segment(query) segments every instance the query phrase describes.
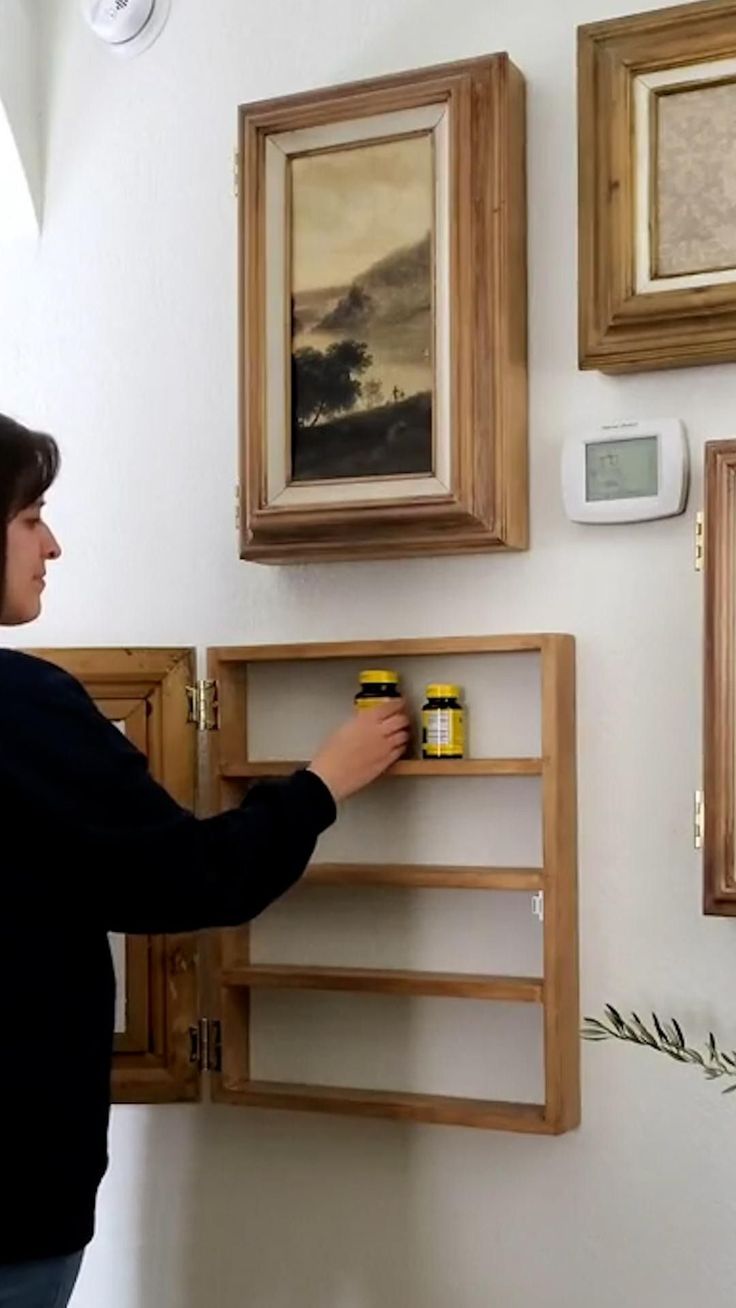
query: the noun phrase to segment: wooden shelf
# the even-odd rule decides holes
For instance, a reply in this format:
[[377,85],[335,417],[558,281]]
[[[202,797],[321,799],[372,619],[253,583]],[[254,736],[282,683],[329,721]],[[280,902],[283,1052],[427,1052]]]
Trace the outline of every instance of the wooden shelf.
[[463,1126],[525,1133],[556,1134],[556,1128],[547,1118],[543,1105],[391,1091],[376,1091],[357,1088],[260,1081],[243,1081],[218,1095],[222,1101],[269,1109],[298,1110]]
[[538,868],[454,866],[408,864],[384,865],[361,864],[315,863],[310,866],[305,877],[307,883],[315,886],[372,887],[395,887],[441,889],[445,888],[508,891],[538,891],[544,888],[544,871]]
[[526,1003],[541,1003],[543,999],[543,982],[541,978],[405,970],[253,964],[227,970],[222,973],[222,983],[225,987],[255,989],[284,989],[359,992],[373,994],[448,997]]
[[[435,676],[434,657],[459,660],[457,679],[462,680],[462,656],[488,655],[489,675],[496,655],[531,656],[539,675],[539,743],[532,746],[536,756],[471,758],[462,760],[402,759],[387,776],[393,778],[534,778],[541,818],[542,853],[537,867],[315,861],[304,876],[304,893],[315,894],[318,886],[359,889],[368,887],[543,892],[541,977],[254,963],[248,926],[211,934],[209,947],[214,975],[209,1016],[221,1029],[221,1069],[212,1075],[212,1097],[217,1101],[259,1107],[451,1124],[552,1135],[573,1129],[580,1121],[580,1057],[578,979],[576,857],[575,670],[574,640],[569,635],[546,634],[257,646],[209,651],[209,676],[216,682],[220,729],[212,733],[210,760],[214,798],[222,811],[239,802],[250,781],[288,776],[305,763],[248,757],[260,749],[256,737],[249,738],[251,696],[258,693],[259,679],[250,675],[252,665],[277,664],[298,684],[305,665],[324,661],[343,676],[347,659],[362,667],[393,667],[395,659],[424,659],[428,678]],[[251,1060],[252,994],[268,991],[398,996],[441,996],[539,1006],[543,1033],[544,1103],[531,1104],[405,1092],[260,1081]],[[462,849],[462,812],[458,814],[458,849]],[[524,747],[520,737],[499,748]],[[360,1021],[355,1022],[355,1040],[361,1040]],[[378,857],[367,843],[365,858]],[[431,844],[423,857],[433,857]]]
[[[385,776],[389,777],[435,777],[460,778],[492,776],[537,776],[542,774],[543,759],[535,757],[466,759],[460,760],[435,760],[407,759],[395,764]],[[223,762],[218,770],[221,777],[228,779],[268,779],[288,776],[306,765],[303,761],[256,761],[245,760],[232,763]]]
[[420,639],[422,638],[331,643],[311,643],[215,648],[211,653],[219,664],[239,664],[357,659],[374,659],[441,656],[449,654],[458,656],[512,653],[539,653],[561,638],[554,634],[528,634]]

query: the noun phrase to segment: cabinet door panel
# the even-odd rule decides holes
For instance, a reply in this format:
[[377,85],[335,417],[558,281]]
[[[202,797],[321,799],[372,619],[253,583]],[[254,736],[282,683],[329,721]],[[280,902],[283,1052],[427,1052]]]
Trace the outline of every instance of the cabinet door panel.
[[[199,1012],[197,939],[194,935],[178,936],[111,936],[111,946],[118,988],[116,1010],[113,1073],[113,1097],[116,1102],[145,1102],[190,1101],[200,1097],[200,1073],[190,1058],[190,1029],[196,1026]],[[102,713],[147,757],[153,774],[184,807],[194,809],[196,790],[196,729],[188,722],[187,689],[193,678],[193,652],[182,649],[56,649],[30,651],[64,668],[82,682]]]
[[703,786],[704,790],[704,905],[706,913],[723,916],[736,915],[736,855],[734,841],[736,766],[736,441],[711,442],[706,445],[705,480],[705,597]]

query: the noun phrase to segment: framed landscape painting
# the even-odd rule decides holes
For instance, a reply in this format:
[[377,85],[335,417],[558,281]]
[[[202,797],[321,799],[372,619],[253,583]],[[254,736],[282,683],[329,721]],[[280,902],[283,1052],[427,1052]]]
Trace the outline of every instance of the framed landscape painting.
[[453,65],[240,108],[241,197],[240,228],[242,472],[241,491],[242,556],[267,563],[524,548],[527,543],[526,321],[523,80],[504,54]]

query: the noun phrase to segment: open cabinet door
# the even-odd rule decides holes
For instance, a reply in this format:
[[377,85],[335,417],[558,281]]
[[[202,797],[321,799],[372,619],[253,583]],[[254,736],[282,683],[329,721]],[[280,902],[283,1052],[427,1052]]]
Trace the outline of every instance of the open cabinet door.
[[[200,1075],[196,1061],[191,1061],[192,1031],[196,1031],[199,1011],[197,936],[111,936],[111,944],[118,987],[112,1085],[115,1103],[143,1103],[191,1101],[200,1098]],[[153,776],[187,809],[195,808],[197,756],[196,730],[188,720],[187,687],[193,682],[194,652],[184,649],[120,649],[61,649],[29,651],[67,670],[84,685],[100,710],[147,756]]]

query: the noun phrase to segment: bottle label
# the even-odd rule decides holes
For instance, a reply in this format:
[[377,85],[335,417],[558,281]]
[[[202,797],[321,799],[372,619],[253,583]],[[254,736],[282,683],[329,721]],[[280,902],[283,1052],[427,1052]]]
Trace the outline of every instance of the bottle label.
[[427,709],[423,713],[423,754],[428,758],[463,757],[465,752],[465,730],[463,709]]
[[378,696],[376,697],[371,697],[359,698],[355,700],[355,708],[360,711],[367,709],[374,709],[389,702],[389,697],[384,697]]

